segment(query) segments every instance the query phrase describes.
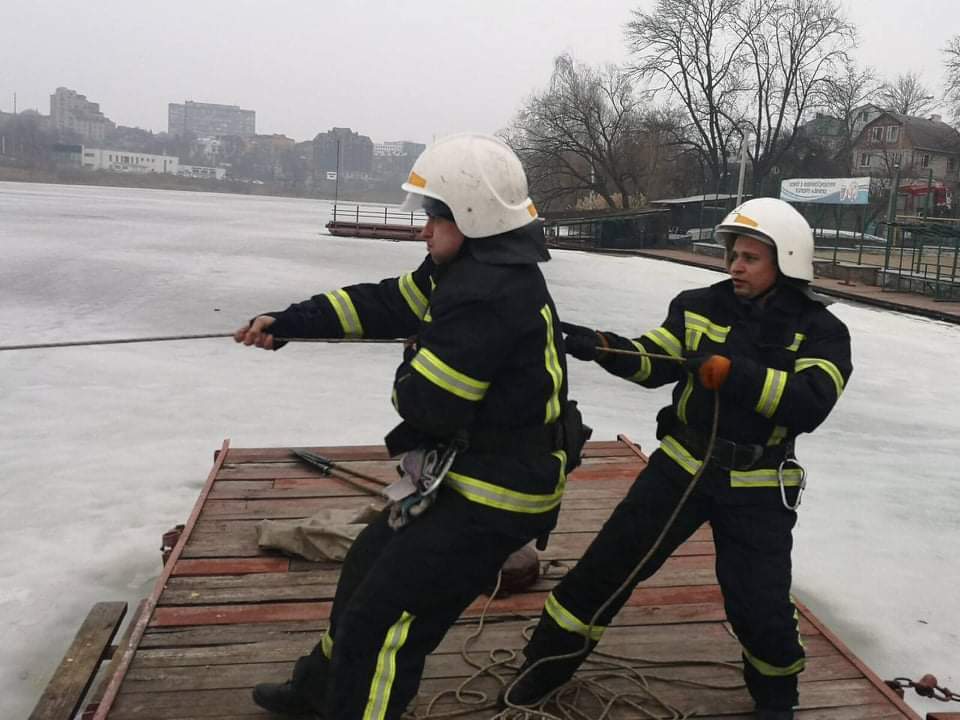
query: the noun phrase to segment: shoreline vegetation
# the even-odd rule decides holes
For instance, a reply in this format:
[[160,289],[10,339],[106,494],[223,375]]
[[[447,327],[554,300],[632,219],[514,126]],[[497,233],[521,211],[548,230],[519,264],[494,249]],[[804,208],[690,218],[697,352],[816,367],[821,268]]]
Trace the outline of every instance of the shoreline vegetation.
[[[247,181],[194,178],[156,173],[120,173],[67,168],[47,169],[0,166],[0,182],[21,182],[169,190],[222,193],[314,199],[334,201],[335,197],[327,192],[297,190],[272,183],[255,183]],[[340,202],[396,204],[403,201],[405,194],[398,189],[395,193],[378,190],[340,192]]]

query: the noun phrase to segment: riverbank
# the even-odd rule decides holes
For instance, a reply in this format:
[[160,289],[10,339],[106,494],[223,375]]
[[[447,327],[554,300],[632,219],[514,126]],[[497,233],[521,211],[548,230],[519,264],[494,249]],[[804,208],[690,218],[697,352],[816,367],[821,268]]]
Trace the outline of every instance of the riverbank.
[[[259,196],[328,200],[333,201],[335,195],[324,192],[310,192],[272,183],[224,179],[220,180],[187,177],[157,173],[121,173],[85,170],[77,168],[59,168],[53,169],[23,168],[0,165],[0,182],[21,182],[70,185],[172,190],[192,192],[209,192]],[[339,201],[385,204],[401,203],[405,194],[399,189],[395,192],[368,191],[360,192],[342,191],[339,196]]]

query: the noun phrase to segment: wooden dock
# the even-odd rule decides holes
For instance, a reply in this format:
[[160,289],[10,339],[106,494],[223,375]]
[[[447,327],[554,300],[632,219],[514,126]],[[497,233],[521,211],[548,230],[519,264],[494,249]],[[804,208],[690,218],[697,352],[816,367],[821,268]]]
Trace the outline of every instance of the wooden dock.
[[[288,679],[295,659],[312,648],[325,627],[339,570],[338,565],[293,559],[257,548],[256,524],[264,518],[304,518],[323,508],[363,508],[371,498],[297,460],[288,449],[239,449],[225,442],[182,534],[151,597],[143,603],[84,717],[99,720],[188,720],[204,718],[269,718],[250,699],[254,683]],[[746,718],[753,707],[736,668],[696,661],[740,664],[740,647],[727,627],[714,571],[714,550],[709,527],[703,527],[675,553],[657,575],[637,589],[598,649],[635,657],[641,673],[662,678],[733,687],[716,689],[650,679],[652,689],[670,705],[703,718]],[[484,628],[466,655],[484,665],[491,649],[523,647],[523,628],[536,619],[556,579],[578,558],[646,461],[639,449],[623,437],[618,441],[589,443],[585,463],[570,478],[558,526],[541,558],[547,571],[530,591],[493,601],[486,610]],[[801,629],[809,661],[801,679],[801,720],[854,720],[860,718],[919,718],[801,604]],[[460,686],[474,671],[461,652],[466,639],[475,632],[487,599],[483,596],[471,606],[427,663],[416,710],[422,717],[432,697]],[[311,448],[345,466],[389,481],[396,477],[394,466],[381,446]],[[469,685],[494,699],[499,684],[487,675]],[[439,714],[463,707],[449,693],[440,698],[431,712]],[[489,707],[457,716],[478,720],[495,715]],[[639,711],[617,710],[611,718],[647,718]]]

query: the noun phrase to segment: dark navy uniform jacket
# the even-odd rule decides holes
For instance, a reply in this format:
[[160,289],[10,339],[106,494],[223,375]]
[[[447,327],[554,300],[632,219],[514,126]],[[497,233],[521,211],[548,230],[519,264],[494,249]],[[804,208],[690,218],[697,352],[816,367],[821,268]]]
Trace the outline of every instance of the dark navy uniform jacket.
[[[369,284],[357,284],[321,294],[271,315],[277,319],[269,331],[277,337],[417,338],[396,371],[391,401],[404,422],[387,437],[392,454],[449,440],[458,432],[506,436],[556,424],[567,397],[566,368],[557,313],[537,263],[548,258],[539,222],[526,227],[493,238],[467,239],[456,259],[439,267],[428,257],[413,272]],[[548,450],[538,453],[496,453],[488,446],[482,450],[470,449],[459,455],[442,487],[455,491],[466,501],[549,528],[554,524],[565,482],[563,450]]]

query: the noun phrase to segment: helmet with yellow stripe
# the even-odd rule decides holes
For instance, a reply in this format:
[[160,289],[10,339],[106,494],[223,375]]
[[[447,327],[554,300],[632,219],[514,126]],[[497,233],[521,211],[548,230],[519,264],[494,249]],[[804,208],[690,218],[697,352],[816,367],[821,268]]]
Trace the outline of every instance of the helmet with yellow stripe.
[[526,176],[520,161],[511,148],[495,137],[479,134],[457,134],[440,139],[428,147],[417,159],[406,182],[401,187],[409,194],[401,209],[408,211],[422,208],[432,200],[441,202],[448,207],[459,230],[465,237],[478,238],[494,236],[522,227],[537,219],[537,211],[529,196]]
[[757,239],[776,248],[777,262],[780,272],[785,276],[803,281],[812,281],[813,275],[814,238],[812,230],[803,216],[787,202],[774,198],[755,198],[743,203],[728,214],[716,228],[715,239],[726,246],[728,255],[737,236],[741,235]]

